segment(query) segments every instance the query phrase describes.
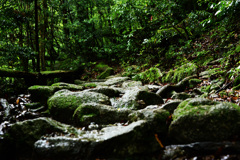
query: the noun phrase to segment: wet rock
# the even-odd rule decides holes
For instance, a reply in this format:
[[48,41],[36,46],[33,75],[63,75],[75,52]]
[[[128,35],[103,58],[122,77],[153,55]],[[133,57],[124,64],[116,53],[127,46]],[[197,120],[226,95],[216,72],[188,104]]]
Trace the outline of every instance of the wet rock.
[[193,99],[188,99],[182,102],[173,113],[173,120],[169,128],[169,133],[170,137],[176,141],[176,143],[189,143],[201,141],[217,141],[226,140],[234,136],[239,134],[240,120],[240,111],[239,107],[235,104],[231,103],[227,103],[215,102],[207,99],[201,98],[195,98]]
[[59,90],[61,91],[57,91],[48,101],[48,108],[50,113],[53,118],[60,121],[60,122],[71,123],[72,121],[72,117],[74,113],[74,112],[81,104],[86,103],[95,103],[106,104],[106,105],[110,104],[109,98],[106,96],[100,93],[90,92],[82,91],[76,92],[72,92],[68,90]]
[[199,158],[204,156],[211,155],[217,159],[218,159],[217,156],[220,157],[221,157],[221,155],[235,154],[239,154],[240,152],[240,143],[238,142],[197,142],[195,143],[188,144],[182,145],[174,145],[166,146],[166,147],[162,156],[161,159],[166,160],[170,160],[178,158],[185,159],[190,159],[194,157],[199,157]]
[[158,95],[154,93],[146,91],[146,89],[145,88],[133,87],[135,88],[131,88],[131,90],[127,90],[125,94],[116,102],[114,107],[119,108],[139,109],[145,108],[146,106],[151,105],[161,104],[163,103],[163,99]]
[[175,99],[184,100],[189,98],[193,98],[194,96],[195,95],[191,95],[187,93],[183,92],[179,93],[172,94],[174,95],[170,98]]
[[122,87],[125,88],[134,87],[138,87],[142,86],[142,82],[140,81],[125,81],[124,83],[123,81]]
[[68,158],[73,159],[85,159],[108,158],[127,158],[133,155],[140,154],[142,155],[152,153],[161,149],[155,138],[153,132],[150,131],[146,121],[140,120],[141,121],[134,122],[126,126],[119,125],[106,127],[98,131],[93,131],[89,132],[87,131],[77,138],[56,137],[52,138],[51,137],[41,140],[40,140],[35,143],[35,150],[38,157],[53,159],[57,158],[64,159]]
[[102,86],[92,89],[87,90],[87,91],[99,93],[103,94],[109,97],[119,97],[120,95],[125,93],[125,92],[124,90],[120,88],[110,87],[105,86]]
[[110,124],[118,122],[127,122],[128,120],[128,116],[131,112],[131,110],[123,109],[119,110],[114,108],[111,106],[101,104],[93,103],[85,103],[81,105],[75,110],[73,117],[74,119],[74,123],[80,126],[86,126],[90,124],[92,122],[94,122],[98,124]]
[[75,130],[73,127],[66,125],[60,123],[56,121],[49,118],[36,118],[38,119],[28,120],[24,121],[15,123],[16,124],[11,124],[7,130],[7,133],[3,135],[5,142],[12,145],[10,146],[12,150],[18,152],[16,153],[17,155],[26,156],[31,156],[34,147],[34,143],[38,140],[39,140],[41,136],[48,134],[55,133],[53,132],[64,133],[71,132]]
[[180,100],[174,100],[172,101],[171,101],[162,105],[160,108],[164,109],[170,112],[171,113],[175,112],[174,111],[182,101]]

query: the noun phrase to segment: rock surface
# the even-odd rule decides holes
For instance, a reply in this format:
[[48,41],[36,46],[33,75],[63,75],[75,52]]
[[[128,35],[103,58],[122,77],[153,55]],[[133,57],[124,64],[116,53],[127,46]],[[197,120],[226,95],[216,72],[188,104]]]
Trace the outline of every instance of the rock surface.
[[106,96],[100,93],[90,92],[83,91],[77,92],[72,92],[68,90],[59,90],[61,91],[57,91],[48,101],[48,108],[50,113],[53,118],[61,122],[70,123],[72,122],[72,117],[74,113],[74,112],[81,104],[86,103],[91,103],[110,104],[109,97]]
[[239,134],[240,128],[240,108],[236,104],[224,102],[215,102],[207,99],[201,98],[196,98],[192,99],[188,99],[182,102],[174,112],[173,115],[173,121],[169,128],[169,133],[172,139],[176,140],[177,143],[188,143],[206,141],[219,141],[226,140],[234,136]]

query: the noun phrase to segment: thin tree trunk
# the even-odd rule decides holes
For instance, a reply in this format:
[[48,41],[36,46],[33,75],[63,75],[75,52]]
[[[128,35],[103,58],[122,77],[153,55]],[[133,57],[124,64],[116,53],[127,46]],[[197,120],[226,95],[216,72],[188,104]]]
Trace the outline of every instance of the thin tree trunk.
[[39,33],[38,24],[38,0],[35,0],[35,40],[36,52],[38,53],[37,60],[37,66],[36,68],[37,72],[40,72],[40,62],[39,47],[39,40],[38,31]]

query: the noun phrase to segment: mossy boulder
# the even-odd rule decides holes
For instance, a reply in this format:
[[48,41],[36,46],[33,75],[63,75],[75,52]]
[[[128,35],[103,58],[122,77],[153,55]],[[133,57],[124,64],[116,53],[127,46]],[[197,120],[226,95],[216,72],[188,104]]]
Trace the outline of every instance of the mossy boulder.
[[35,102],[37,102],[46,103],[49,97],[50,97],[54,94],[55,90],[55,87],[53,86],[45,86],[35,85],[30,87],[29,86],[28,90],[31,95],[31,100]]
[[55,91],[63,89],[67,89],[71,91],[79,91],[83,90],[83,86],[79,85],[66,83],[62,82],[58,82],[60,83],[55,83],[50,86],[54,86],[55,87]]
[[40,140],[35,143],[35,149],[40,159],[99,159],[97,158],[104,159],[137,159],[144,159],[149,159],[149,155],[161,151],[161,148],[155,137],[151,127],[147,122],[143,120],[139,120],[139,121],[131,123],[127,125],[122,125],[119,123],[116,125],[110,125],[101,129],[97,131],[87,131],[77,138],[59,137],[47,137],[46,139]]
[[46,86],[36,85],[29,87],[28,90],[31,95],[31,100],[35,102],[40,102],[44,104],[47,102],[48,98],[50,98],[55,92],[60,90],[63,89],[67,89],[73,91],[79,91],[83,90],[84,87],[79,85],[72,84],[61,82],[57,83],[55,83],[50,86]]
[[74,113],[74,112],[81,104],[86,103],[95,103],[106,104],[110,104],[109,97],[106,96],[100,93],[89,92],[83,91],[76,92],[72,92],[68,90],[59,90],[61,91],[57,91],[48,101],[48,109],[50,113],[53,118],[60,121],[60,122],[71,123],[72,121],[72,117]]
[[189,143],[201,141],[217,141],[228,140],[229,138],[239,134],[240,128],[240,109],[238,105],[232,103],[222,102],[216,102],[203,98],[196,98],[192,99],[188,99],[182,102],[174,112],[173,115],[173,120],[169,128],[169,134],[171,138],[176,140],[176,143]]
[[128,115],[130,114],[131,110],[121,109],[123,110],[118,110],[114,108],[111,106],[95,103],[86,103],[81,105],[75,110],[73,118],[74,118],[74,123],[81,126],[86,126],[88,125],[92,122],[94,122],[98,124],[112,124],[118,122],[127,122],[128,120]]
[[174,93],[172,97],[170,98],[174,99],[178,99],[183,100],[190,98],[191,98],[195,95],[193,95],[183,92],[179,93]]
[[47,134],[56,133],[71,133],[72,131],[73,135],[76,131],[76,129],[75,128],[58,122],[50,118],[44,118],[39,118],[15,123],[9,126],[7,132],[4,136],[6,142],[8,142],[9,150],[15,150],[19,155],[26,156],[30,156],[29,152],[32,153],[34,148],[34,143],[38,140],[43,136]]

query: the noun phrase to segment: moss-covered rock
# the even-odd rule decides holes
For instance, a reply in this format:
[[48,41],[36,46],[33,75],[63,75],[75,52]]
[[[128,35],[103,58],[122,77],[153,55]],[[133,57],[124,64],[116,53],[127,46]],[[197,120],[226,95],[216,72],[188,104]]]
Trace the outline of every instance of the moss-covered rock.
[[57,91],[63,89],[67,89],[71,91],[79,91],[83,90],[83,86],[74,84],[65,83],[63,82],[58,82],[60,83],[55,83],[51,85],[55,87],[55,91]]
[[100,93],[88,92],[84,91],[76,92],[72,92],[68,90],[59,90],[61,91],[57,91],[48,101],[48,108],[50,113],[52,117],[61,122],[71,123],[72,121],[72,117],[74,112],[81,104],[86,103],[95,103],[106,104],[110,104],[109,98],[106,96]]
[[127,159],[138,156],[140,160],[146,155],[146,159],[149,159],[149,155],[156,152],[160,152],[161,148],[159,144],[156,140],[152,129],[147,122],[143,120],[139,120],[139,121],[131,123],[127,125],[122,125],[118,123],[117,125],[110,125],[105,127],[98,131],[93,132],[86,131],[86,134],[82,134],[80,138],[56,137],[51,137],[41,140],[37,141],[35,144],[35,149],[41,159],[95,159],[99,158],[110,159]]
[[128,115],[130,114],[131,110],[125,110],[127,109],[119,110],[118,110],[110,106],[96,103],[86,103],[81,105],[75,110],[73,118],[74,118],[74,123],[78,125],[84,126],[88,125],[92,122],[94,122],[98,124],[112,124],[118,122],[124,122],[128,121]]
[[173,121],[170,126],[169,131],[170,136],[174,139],[179,143],[188,143],[200,141],[219,141],[226,140],[231,137],[239,134],[240,128],[240,108],[235,104],[231,103],[227,103],[215,102],[207,99],[201,98],[196,98],[194,99],[188,99],[182,102],[174,112],[173,117]]
[[35,102],[37,102],[46,103],[49,97],[50,97],[54,94],[55,90],[55,87],[53,86],[45,86],[35,85],[30,87],[29,86],[28,90],[31,95],[31,100]]
[[183,92],[179,93],[172,94],[174,95],[170,98],[174,99],[178,99],[183,100],[190,98],[191,98],[195,95],[191,95],[187,93]]
[[37,118],[37,119],[22,121],[23,122],[18,122],[9,126],[7,132],[4,136],[5,136],[5,141],[12,145],[9,149],[14,150],[19,154],[23,156],[30,156],[32,155],[28,153],[32,153],[34,148],[34,143],[38,140],[44,135],[58,132],[59,133],[67,133],[67,132],[75,134],[76,133],[76,129],[75,128],[68,125],[62,124],[50,118]]
[[79,91],[83,90],[84,87],[79,85],[72,84],[60,82],[59,83],[55,83],[51,85],[53,86],[47,86],[35,85],[28,88],[29,94],[30,92],[32,101],[36,102],[40,102],[44,104],[47,102],[48,98],[50,98],[55,92],[60,90],[63,89],[67,89],[73,91]]

